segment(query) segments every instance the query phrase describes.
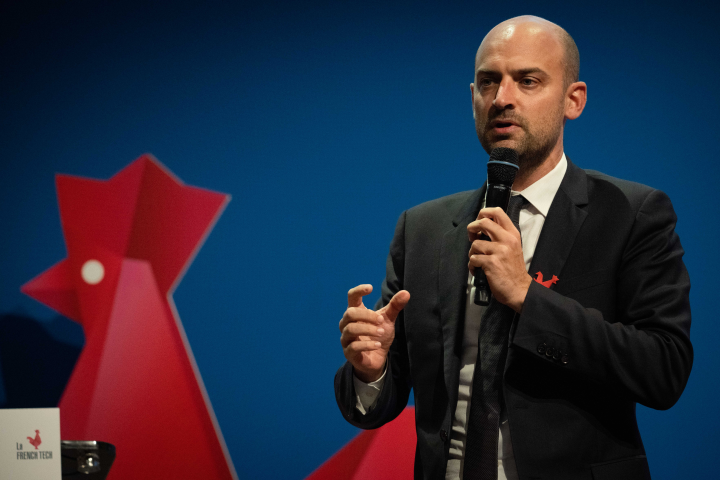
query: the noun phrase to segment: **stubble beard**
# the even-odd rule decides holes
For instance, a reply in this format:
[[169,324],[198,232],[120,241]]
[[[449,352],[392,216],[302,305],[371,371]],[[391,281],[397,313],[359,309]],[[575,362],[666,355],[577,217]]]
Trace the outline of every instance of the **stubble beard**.
[[[552,112],[549,118],[553,120],[552,124],[546,129],[541,129],[534,131],[529,128],[527,121],[523,118],[515,115],[499,114],[493,116],[486,121],[484,125],[477,125],[479,141],[488,155],[496,147],[508,147],[517,151],[519,163],[519,175],[528,176],[544,162],[555,147],[562,132],[563,124],[562,109],[558,107],[558,111]],[[507,140],[513,140],[513,135],[500,135],[491,140],[491,132],[486,126],[496,118],[511,120],[517,123],[524,133],[520,139],[508,145]]]

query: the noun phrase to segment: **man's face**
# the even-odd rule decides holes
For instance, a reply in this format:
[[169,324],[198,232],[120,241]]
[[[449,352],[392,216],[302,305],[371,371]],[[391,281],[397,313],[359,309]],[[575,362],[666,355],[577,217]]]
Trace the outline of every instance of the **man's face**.
[[534,23],[521,23],[517,25],[499,25],[485,38],[476,57],[475,80],[471,86],[473,109],[477,135],[485,151],[489,153],[496,147],[505,147],[514,149],[518,152],[522,168],[532,168],[544,161],[555,147],[561,145],[565,110],[565,91],[563,83],[563,51],[560,43],[553,35]]

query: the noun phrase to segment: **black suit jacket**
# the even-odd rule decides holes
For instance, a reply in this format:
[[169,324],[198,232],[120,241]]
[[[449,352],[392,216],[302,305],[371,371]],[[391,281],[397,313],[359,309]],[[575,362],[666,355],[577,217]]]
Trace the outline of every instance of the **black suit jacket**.
[[[549,289],[533,281],[521,313],[513,319],[504,376],[504,395],[518,473],[521,479],[649,479],[649,471],[635,416],[636,402],[657,409],[667,409],[677,401],[687,382],[694,356],[690,340],[689,278],[681,257],[684,253],[674,229],[676,217],[669,199],[662,191],[579,168],[569,161],[567,171],[551,206],[533,257],[530,273],[541,272],[546,280],[555,275],[560,279]],[[448,457],[449,435],[457,401],[463,329],[469,243],[466,226],[476,218],[485,189],[452,195],[417,206],[401,214],[392,240],[380,305],[386,304],[398,290],[407,289],[412,298],[396,322],[396,336],[390,352],[384,385],[375,409],[363,416],[355,407],[352,366],[346,362],[335,377],[336,398],[344,417],[360,428],[376,428],[395,418],[406,406],[410,390],[414,390],[417,436],[415,479],[443,479]]]

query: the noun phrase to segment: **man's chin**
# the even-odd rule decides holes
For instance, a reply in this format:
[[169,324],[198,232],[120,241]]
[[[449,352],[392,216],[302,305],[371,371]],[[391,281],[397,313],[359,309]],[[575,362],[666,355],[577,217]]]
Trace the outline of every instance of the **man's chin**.
[[499,147],[508,148],[515,150],[518,150],[520,143],[517,139],[507,138],[493,138],[492,141],[486,141],[482,142],[482,146],[489,155],[492,150]]

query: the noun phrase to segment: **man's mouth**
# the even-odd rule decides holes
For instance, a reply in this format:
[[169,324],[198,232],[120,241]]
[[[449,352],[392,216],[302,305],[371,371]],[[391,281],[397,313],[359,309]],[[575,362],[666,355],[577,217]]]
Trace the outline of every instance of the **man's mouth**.
[[503,134],[508,134],[513,132],[514,130],[520,128],[517,124],[511,121],[496,120],[491,123],[491,130],[496,133]]

